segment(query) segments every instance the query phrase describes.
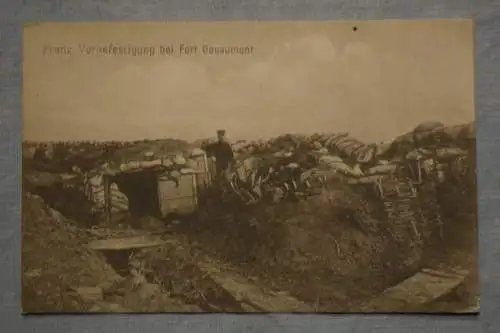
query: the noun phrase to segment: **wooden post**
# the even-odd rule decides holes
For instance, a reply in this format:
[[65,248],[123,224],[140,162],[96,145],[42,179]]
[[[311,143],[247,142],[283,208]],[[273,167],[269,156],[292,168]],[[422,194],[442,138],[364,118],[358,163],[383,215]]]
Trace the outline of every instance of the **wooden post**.
[[421,184],[422,182],[422,167],[421,162],[419,157],[417,160],[418,176],[418,184]]
[[111,177],[107,175],[104,175],[103,179],[104,187],[105,212],[106,226],[111,226],[112,213],[111,209],[112,205],[111,188]]
[[204,153],[203,156],[203,168],[205,179],[206,186],[211,185],[212,183],[212,176],[210,171],[209,170],[208,161],[206,153]]

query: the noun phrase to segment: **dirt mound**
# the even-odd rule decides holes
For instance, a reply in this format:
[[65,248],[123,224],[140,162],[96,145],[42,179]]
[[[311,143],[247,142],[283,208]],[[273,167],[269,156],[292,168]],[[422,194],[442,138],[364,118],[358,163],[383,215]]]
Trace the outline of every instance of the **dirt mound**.
[[140,265],[131,269],[130,276],[120,277],[101,253],[88,249],[87,244],[93,239],[106,237],[106,229],[103,235],[96,230],[79,229],[76,224],[45,204],[40,197],[24,192],[22,224],[23,238],[22,261],[23,272],[22,277],[22,305],[24,313],[63,312],[149,312],[182,311],[198,311],[199,308],[187,305],[182,301],[174,298],[165,292],[165,285],[156,281],[148,281]]
[[393,226],[387,224],[382,203],[374,202],[366,188],[337,183],[325,189],[321,194],[299,202],[284,202],[270,206],[263,205],[240,211],[236,214],[208,221],[198,221],[191,225],[180,225],[179,230],[188,234],[202,244],[206,251],[241,268],[247,276],[257,277],[265,284],[277,290],[290,290],[295,297],[316,306],[319,311],[335,311],[348,309],[356,305],[351,300],[361,300],[378,292],[390,285],[409,276],[419,268],[420,253],[413,244],[415,238],[410,227],[400,231],[398,241],[390,233]]
[[91,286],[111,284],[119,278],[99,254],[87,249],[85,245],[88,237],[84,231],[78,228],[56,211],[48,207],[39,196],[24,193],[22,204],[23,211],[22,218],[22,266],[23,270],[22,281],[23,290],[22,301],[23,311],[31,313],[38,312],[80,312],[89,310],[92,305],[72,294],[71,290],[79,286]]

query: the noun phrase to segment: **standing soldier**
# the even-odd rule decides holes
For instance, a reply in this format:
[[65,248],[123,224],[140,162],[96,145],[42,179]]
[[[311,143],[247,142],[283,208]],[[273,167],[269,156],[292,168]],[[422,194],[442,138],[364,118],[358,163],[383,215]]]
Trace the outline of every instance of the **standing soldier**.
[[225,134],[225,130],[217,130],[217,135],[218,139],[217,142],[207,145],[205,149],[210,157],[215,157],[215,182],[220,193],[218,194],[220,202],[220,204],[224,204],[224,195],[227,191],[234,190],[232,183],[231,168],[234,158],[234,154],[231,146],[226,139]]
[[217,130],[218,141],[211,146],[213,155],[216,159],[215,163],[216,167],[217,178],[222,179],[224,178],[229,181],[231,177],[230,176],[230,167],[233,163],[234,155],[232,148],[225,136],[225,130]]

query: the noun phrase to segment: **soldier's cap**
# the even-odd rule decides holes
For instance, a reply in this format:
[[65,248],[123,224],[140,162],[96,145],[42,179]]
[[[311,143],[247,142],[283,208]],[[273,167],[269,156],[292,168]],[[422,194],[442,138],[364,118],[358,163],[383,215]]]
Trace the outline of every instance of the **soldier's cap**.
[[222,135],[223,135],[227,132],[223,129],[219,129],[218,131],[217,129],[217,134]]

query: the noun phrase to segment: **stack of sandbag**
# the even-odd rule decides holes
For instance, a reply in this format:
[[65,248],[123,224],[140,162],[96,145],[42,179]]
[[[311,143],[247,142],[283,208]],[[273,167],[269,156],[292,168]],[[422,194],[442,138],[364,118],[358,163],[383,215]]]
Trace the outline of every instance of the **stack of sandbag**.
[[448,135],[457,143],[460,138],[461,132],[463,131],[464,127],[465,126],[463,124],[457,125],[448,126],[442,130]]
[[377,145],[367,145],[352,137],[347,133],[339,133],[326,136],[321,136],[321,141],[323,141],[323,146],[331,152],[348,158],[352,161],[362,165],[372,163],[374,160],[380,153]]
[[424,141],[430,136],[434,133],[444,130],[445,127],[443,123],[436,121],[426,121],[428,122],[423,122],[416,126],[413,131],[413,136],[415,141]]
[[[105,206],[105,196],[103,176],[102,174],[91,174],[86,177],[84,181],[85,185],[85,193],[88,199],[94,203],[96,209],[103,209]],[[111,207],[112,211],[128,211],[128,199],[126,195],[120,191],[117,185],[114,182],[110,187],[111,203]]]
[[336,143],[337,145],[337,142],[346,137],[348,137],[348,133],[342,132],[340,133],[336,133],[324,136],[322,141],[323,141],[322,145],[326,148],[332,153],[338,153]]
[[359,149],[364,148],[365,145],[356,139],[349,136],[345,136],[336,141],[335,145],[337,150],[340,154],[342,154],[347,157],[353,158],[357,157],[353,155],[359,150]]
[[110,185],[111,202],[111,206],[112,212],[121,211],[128,211],[129,207],[129,204],[127,196],[119,190],[118,185],[114,183]]
[[396,173],[398,165],[396,164],[381,163],[372,167],[365,171],[365,175],[369,176],[378,175],[385,175],[392,174]]
[[399,159],[403,157],[415,149],[415,147],[412,133],[408,133],[397,137],[391,143],[389,148],[384,153],[383,157],[390,160]]
[[332,155],[327,155],[319,158],[319,168],[330,170],[343,174],[350,177],[361,177],[364,175],[359,165],[357,164],[351,167],[343,161],[340,157]]
[[344,162],[340,157],[332,155],[327,155],[319,158],[319,163],[318,163],[320,168],[332,170],[340,170],[346,168],[346,166]]
[[362,164],[364,165],[372,163],[376,157],[377,151],[377,146],[375,145],[364,145],[359,149],[354,152],[355,156],[355,159],[358,164]]
[[436,157],[438,160],[446,161],[457,158],[458,157],[467,156],[468,154],[469,153],[465,150],[460,148],[448,147],[450,148],[442,148],[438,149],[435,151]]
[[448,135],[456,142],[460,141],[461,140],[471,139],[475,139],[476,135],[475,122],[473,121],[468,123],[456,125],[448,126],[444,128],[443,129],[443,133],[444,132]]
[[[114,170],[112,167],[107,168],[103,167],[103,171],[109,174],[115,174],[121,172],[129,172],[140,171],[144,169],[158,168],[175,169],[180,169],[184,167],[188,164],[188,160],[183,156],[179,154],[180,155],[176,155],[164,158],[153,158],[152,156],[146,159],[139,161],[134,160],[123,163],[119,166],[118,170]],[[194,164],[194,162],[192,161],[189,163]]]

